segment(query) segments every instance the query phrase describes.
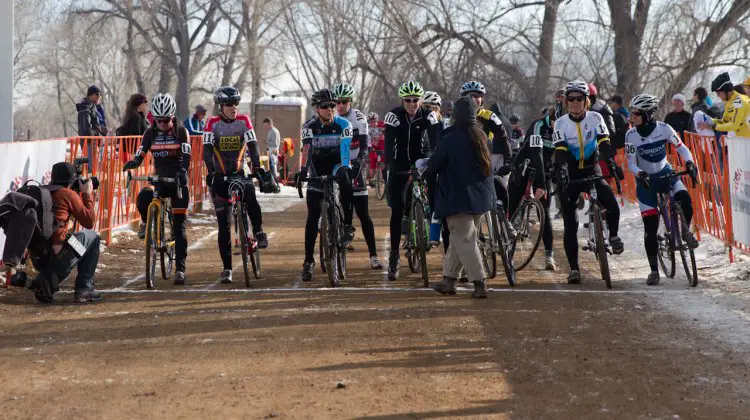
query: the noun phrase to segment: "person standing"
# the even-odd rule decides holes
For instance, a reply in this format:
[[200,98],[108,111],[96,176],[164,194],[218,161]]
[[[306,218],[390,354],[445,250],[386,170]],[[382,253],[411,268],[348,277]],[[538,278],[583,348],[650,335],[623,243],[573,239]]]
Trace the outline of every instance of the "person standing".
[[619,95],[614,95],[609,99],[609,104],[614,114],[613,116],[615,128],[615,132],[612,136],[611,141],[613,150],[618,150],[624,147],[625,136],[630,127],[629,121],[630,115],[627,107],[623,106],[623,98]]
[[463,96],[454,102],[453,124],[442,140],[431,158],[418,160],[417,166],[424,176],[435,176],[439,178],[435,199],[435,210],[438,217],[446,218],[450,230],[451,240],[444,261],[443,280],[432,287],[441,294],[454,295],[461,268],[465,267],[468,276],[474,285],[473,298],[486,298],[486,275],[477,241],[477,226],[482,216],[490,210],[495,200],[494,185],[487,136],[477,123],[478,105],[471,97]]
[[281,136],[279,130],[275,127],[271,118],[265,118],[263,121],[263,125],[266,130],[268,130],[267,143],[267,151],[269,159],[269,167],[271,172],[275,178],[278,178],[278,156],[281,143]]
[[686,97],[681,93],[676,93],[672,99],[673,111],[669,113],[665,116],[664,122],[671,126],[681,139],[684,139],[684,131],[689,130],[692,114],[686,110],[685,111]]
[[192,136],[202,136],[205,129],[205,119],[207,111],[206,108],[199,104],[195,107],[195,111],[193,115],[184,121],[184,125],[187,129],[191,137]]
[[146,120],[145,113],[148,107],[149,102],[145,95],[139,94],[133,94],[128,101],[123,119],[123,125],[116,130],[116,135],[121,136],[139,136],[144,134],[149,125],[148,121]]

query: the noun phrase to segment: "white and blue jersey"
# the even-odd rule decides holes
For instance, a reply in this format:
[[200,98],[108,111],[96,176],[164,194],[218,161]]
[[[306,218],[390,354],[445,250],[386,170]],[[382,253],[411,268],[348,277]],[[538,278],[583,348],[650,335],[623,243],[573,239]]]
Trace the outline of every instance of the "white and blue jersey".
[[639,172],[643,171],[652,176],[650,188],[646,188],[640,181],[637,183],[636,190],[641,212],[643,216],[657,215],[657,194],[670,192],[673,197],[677,192],[685,190],[684,184],[676,178],[670,186],[665,179],[658,179],[658,177],[668,174],[673,169],[667,158],[667,151],[668,143],[672,144],[685,162],[693,160],[692,154],[680,139],[672,127],[659,120],[652,132],[647,136],[642,136],[636,128],[632,128],[626,133],[625,142],[625,147],[628,157],[628,166],[630,171],[637,176]]
[[570,114],[566,114],[555,122],[553,137],[554,150],[567,151],[569,166],[573,168],[583,169],[594,164],[598,161],[598,148],[599,144],[609,140],[609,132],[603,118],[599,113],[588,111],[580,121],[571,118]]
[[352,141],[353,131],[351,123],[345,118],[335,116],[332,122],[326,125],[318,118],[314,118],[305,123],[302,130],[302,141],[304,146],[309,146],[307,159],[308,175],[312,177],[329,174],[334,175],[340,166],[351,166],[350,150]]

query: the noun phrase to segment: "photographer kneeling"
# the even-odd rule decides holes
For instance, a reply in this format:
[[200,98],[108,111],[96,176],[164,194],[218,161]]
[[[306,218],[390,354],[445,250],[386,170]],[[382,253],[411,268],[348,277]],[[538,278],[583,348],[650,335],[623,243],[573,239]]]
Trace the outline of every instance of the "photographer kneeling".
[[[80,303],[101,300],[102,295],[94,290],[94,277],[99,258],[100,237],[98,233],[92,230],[95,221],[94,200],[94,187],[92,179],[82,180],[77,173],[75,166],[66,162],[61,162],[54,165],[51,172],[51,184],[42,187],[50,192],[54,217],[54,229],[50,238],[43,243],[29,248],[29,255],[39,275],[32,281],[22,273],[15,274],[10,282],[15,286],[26,287],[34,291],[36,299],[43,303],[53,303],[53,293],[59,291],[59,284],[69,276],[73,268],[77,266],[78,271],[75,283],[75,302]],[[86,230],[75,233],[68,232],[71,219],[75,219]]]

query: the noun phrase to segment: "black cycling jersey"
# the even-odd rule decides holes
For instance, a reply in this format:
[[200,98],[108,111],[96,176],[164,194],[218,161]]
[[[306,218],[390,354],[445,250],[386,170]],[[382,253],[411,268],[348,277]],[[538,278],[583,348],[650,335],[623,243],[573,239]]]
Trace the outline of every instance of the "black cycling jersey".
[[152,154],[155,171],[156,175],[167,177],[174,177],[179,171],[184,170],[186,173],[189,168],[191,161],[191,145],[189,136],[187,130],[180,122],[175,119],[172,130],[166,131],[162,131],[155,127],[151,127],[147,129],[142,138],[141,145],[137,151],[134,159],[139,165],[148,152]]
[[[396,169],[401,170],[409,169],[417,160],[426,157],[430,149],[434,149],[437,143],[438,126],[442,124],[434,112],[420,107],[413,117],[408,115],[404,107],[400,106],[387,113],[385,117],[385,147],[386,163]],[[425,143],[425,133],[427,138]]]

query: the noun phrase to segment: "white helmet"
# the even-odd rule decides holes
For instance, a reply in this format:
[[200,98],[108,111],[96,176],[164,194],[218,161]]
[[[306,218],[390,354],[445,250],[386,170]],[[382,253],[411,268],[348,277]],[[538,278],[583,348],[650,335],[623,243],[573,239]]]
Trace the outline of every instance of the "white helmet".
[[570,92],[577,92],[581,93],[585,96],[588,97],[590,93],[588,85],[585,81],[579,79],[568,83],[565,90],[566,97]]
[[641,111],[649,113],[654,111],[658,108],[659,102],[656,96],[648,94],[641,94],[634,96],[630,103],[630,107]]
[[423,103],[426,105],[435,105],[439,107],[442,105],[442,101],[440,96],[435,92],[431,91],[426,91],[423,97]]
[[480,93],[483,95],[486,95],[486,90],[485,86],[481,83],[477,81],[469,81],[464,83],[461,87],[460,92],[460,96],[464,96],[469,93],[473,92]]
[[333,94],[336,99],[352,99],[355,93],[353,87],[347,83],[335,84],[333,91]]
[[151,104],[151,112],[154,118],[171,118],[175,116],[176,108],[176,104],[174,100],[171,95],[167,94],[158,94],[152,99]]

